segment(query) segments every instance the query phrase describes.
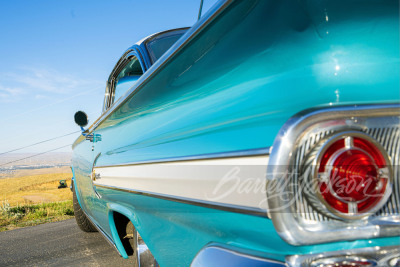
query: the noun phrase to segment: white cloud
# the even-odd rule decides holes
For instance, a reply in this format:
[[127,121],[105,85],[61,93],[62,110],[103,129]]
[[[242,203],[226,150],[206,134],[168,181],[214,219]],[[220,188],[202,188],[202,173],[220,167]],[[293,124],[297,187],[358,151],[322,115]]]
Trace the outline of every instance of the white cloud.
[[86,90],[103,84],[98,81],[89,80],[76,77],[72,75],[66,73],[62,73],[58,71],[46,69],[37,69],[24,67],[19,69],[18,73],[7,73],[2,75],[9,83],[16,84],[23,88],[28,89],[31,91],[34,90],[36,93],[41,92],[45,92],[61,94],[68,94],[75,91],[79,90]]
[[13,88],[2,86],[0,83],[0,101],[3,102],[14,102],[17,98],[19,95],[23,94],[23,90],[19,88]]
[[57,71],[52,70],[25,68],[21,68],[17,71],[5,73],[0,73],[0,103],[6,103],[11,102],[25,105],[19,109],[20,113],[15,113],[11,116],[4,118],[3,122],[19,117],[35,114],[36,112],[58,106],[63,103],[70,102],[76,102],[83,95],[97,95],[104,93],[104,83],[97,80],[84,79],[68,74],[63,74]]
[[44,95],[38,94],[36,96],[35,94],[35,99],[45,99],[49,97]]

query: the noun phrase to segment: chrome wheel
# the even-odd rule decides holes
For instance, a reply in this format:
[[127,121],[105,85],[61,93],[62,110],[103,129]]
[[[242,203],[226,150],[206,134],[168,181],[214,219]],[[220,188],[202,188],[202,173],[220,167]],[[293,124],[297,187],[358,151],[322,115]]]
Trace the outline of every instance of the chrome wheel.
[[130,221],[127,226],[126,231],[127,235],[126,238],[129,238],[129,242],[133,250],[134,264],[135,267],[159,267],[158,263],[157,262],[145,243],[138,232],[134,226]]

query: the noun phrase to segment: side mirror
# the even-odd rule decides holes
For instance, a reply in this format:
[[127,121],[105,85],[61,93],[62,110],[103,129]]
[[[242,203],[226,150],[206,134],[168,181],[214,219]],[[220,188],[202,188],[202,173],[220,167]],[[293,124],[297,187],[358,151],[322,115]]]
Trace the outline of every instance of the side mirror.
[[79,111],[75,113],[74,117],[75,123],[81,127],[85,127],[88,123],[88,118],[85,112],[81,111]]

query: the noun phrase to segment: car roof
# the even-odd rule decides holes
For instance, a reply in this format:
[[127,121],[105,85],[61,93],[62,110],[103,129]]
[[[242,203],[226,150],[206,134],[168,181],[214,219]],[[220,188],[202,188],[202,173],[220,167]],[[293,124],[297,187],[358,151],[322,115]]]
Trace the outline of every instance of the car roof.
[[178,32],[183,31],[181,32],[185,32],[191,27],[181,27],[183,28],[178,28],[162,31],[152,34],[144,38],[143,38],[135,44],[140,46],[144,44],[144,43],[154,39],[158,37],[167,33]]

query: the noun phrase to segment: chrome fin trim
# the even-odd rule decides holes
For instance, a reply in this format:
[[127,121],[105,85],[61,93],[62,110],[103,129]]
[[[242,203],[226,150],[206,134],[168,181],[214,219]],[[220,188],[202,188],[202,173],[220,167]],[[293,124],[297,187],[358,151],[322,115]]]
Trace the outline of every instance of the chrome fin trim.
[[237,158],[244,157],[265,156],[269,156],[272,147],[267,147],[265,148],[243,150],[215,153],[211,153],[205,154],[176,157],[164,158],[148,160],[131,162],[119,164],[105,165],[97,165],[94,167],[99,168],[118,167],[125,166],[130,166],[144,164],[168,163],[190,161],[194,161],[214,159],[218,159]]

